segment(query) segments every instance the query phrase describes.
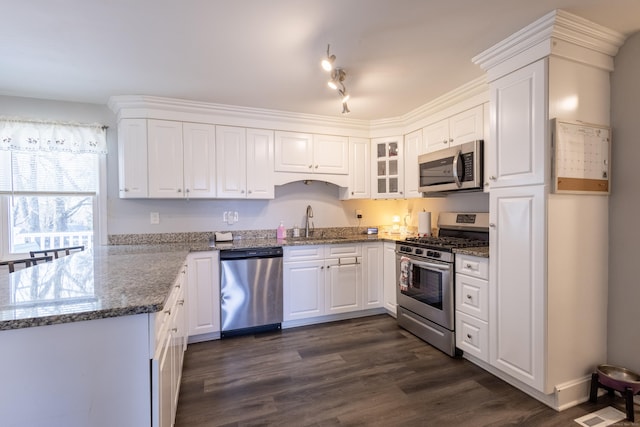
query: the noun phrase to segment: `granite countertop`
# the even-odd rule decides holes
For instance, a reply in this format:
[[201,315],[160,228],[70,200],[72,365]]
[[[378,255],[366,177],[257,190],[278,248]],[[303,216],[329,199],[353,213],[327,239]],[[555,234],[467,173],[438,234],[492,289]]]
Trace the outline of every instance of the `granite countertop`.
[[190,244],[135,245],[121,246],[103,246],[77,253],[0,277],[0,331],[94,319],[155,312],[161,310],[172,286],[185,262],[187,254],[192,250],[211,250],[206,243]]
[[250,248],[280,247],[293,246],[316,245],[339,244],[389,241],[394,242],[399,240],[403,240],[406,236],[381,234],[377,235],[357,234],[349,235],[338,235],[322,237],[322,236],[307,238],[303,237],[282,239],[268,238],[242,238],[227,242],[211,242],[211,247],[220,250],[238,250]]
[[[216,250],[236,250],[250,248],[357,243],[385,241],[393,242],[402,240],[407,236],[390,234],[371,235],[361,234],[350,234],[286,239],[264,238],[246,238],[212,244],[207,241],[137,245],[116,245],[96,247],[10,274],[0,274],[0,331],[86,320],[156,312],[162,309],[189,252]],[[457,249],[453,252],[483,257],[489,257],[488,247]]]
[[487,246],[485,247],[471,247],[465,248],[453,249],[453,252],[459,254],[471,255],[473,256],[489,258],[489,247]]

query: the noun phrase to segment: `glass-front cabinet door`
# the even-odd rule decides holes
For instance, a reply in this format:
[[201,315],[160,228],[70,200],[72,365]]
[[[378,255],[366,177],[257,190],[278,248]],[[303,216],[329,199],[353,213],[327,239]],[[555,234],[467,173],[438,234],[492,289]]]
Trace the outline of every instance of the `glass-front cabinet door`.
[[374,163],[372,168],[373,174],[372,181],[374,184],[372,198],[402,198],[404,187],[403,176],[402,137],[392,137],[390,138],[378,138],[372,140],[372,160]]

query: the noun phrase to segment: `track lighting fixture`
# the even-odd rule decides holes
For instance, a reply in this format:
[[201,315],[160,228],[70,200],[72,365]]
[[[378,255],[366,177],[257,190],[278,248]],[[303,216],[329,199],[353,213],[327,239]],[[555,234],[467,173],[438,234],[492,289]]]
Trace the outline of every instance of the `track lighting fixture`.
[[346,79],[346,71],[342,68],[338,67],[334,67],[336,56],[330,54],[330,45],[328,45],[326,58],[322,60],[321,64],[323,69],[328,72],[331,72],[331,78],[327,83],[330,88],[337,91],[341,99],[343,107],[342,113],[345,114],[350,112],[347,103],[349,96],[343,81]]

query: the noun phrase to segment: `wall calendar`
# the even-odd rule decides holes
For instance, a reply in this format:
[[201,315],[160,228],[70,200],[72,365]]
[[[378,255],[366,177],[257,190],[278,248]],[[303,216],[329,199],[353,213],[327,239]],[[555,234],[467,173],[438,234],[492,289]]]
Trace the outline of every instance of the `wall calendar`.
[[552,151],[552,170],[553,192],[558,193],[600,194],[608,195],[610,191],[609,179],[610,175],[611,133],[610,127],[552,119]]

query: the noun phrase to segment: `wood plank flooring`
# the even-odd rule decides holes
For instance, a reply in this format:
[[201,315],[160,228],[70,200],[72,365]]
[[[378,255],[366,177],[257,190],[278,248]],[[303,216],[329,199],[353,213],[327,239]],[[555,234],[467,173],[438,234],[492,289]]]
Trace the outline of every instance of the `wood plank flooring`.
[[[189,345],[186,353],[176,421],[176,427],[221,426],[477,426],[578,426],[573,419],[610,405],[624,412],[624,400],[619,397],[601,396],[596,404],[587,403],[558,413],[465,360],[450,358],[396,325],[396,320],[386,314],[369,317],[238,337]],[[634,425],[623,421],[615,425]]]

